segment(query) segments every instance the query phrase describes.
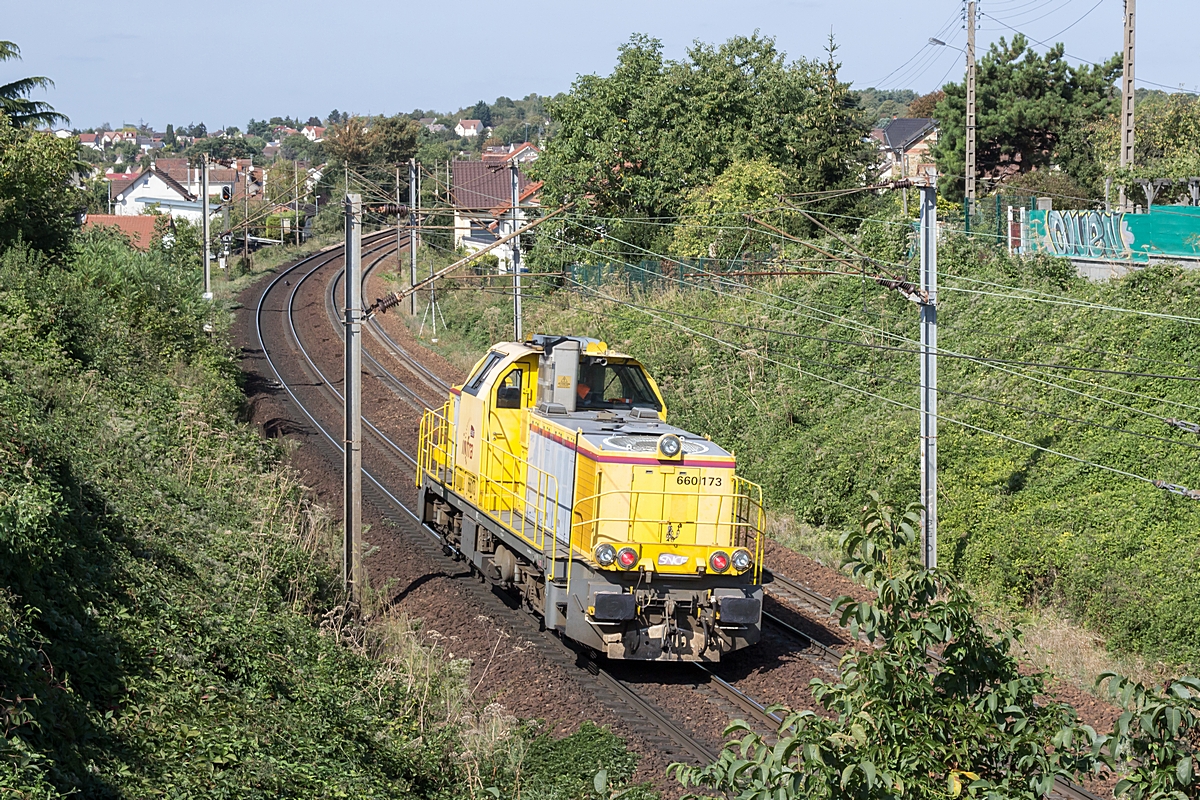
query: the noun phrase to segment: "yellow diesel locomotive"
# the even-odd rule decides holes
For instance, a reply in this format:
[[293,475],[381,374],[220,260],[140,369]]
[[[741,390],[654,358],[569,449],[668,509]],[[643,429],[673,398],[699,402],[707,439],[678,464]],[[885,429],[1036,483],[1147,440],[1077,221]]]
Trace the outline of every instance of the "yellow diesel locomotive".
[[443,408],[426,411],[420,429],[417,476],[419,517],[479,572],[522,597],[548,628],[614,659],[718,661],[723,655],[759,641],[762,606],[763,513],[760,487],[735,475],[735,457],[711,441],[668,424],[665,404],[657,385],[635,358],[609,350],[605,343],[589,338],[541,335],[528,342],[498,343],[477,363],[463,385],[454,387]]

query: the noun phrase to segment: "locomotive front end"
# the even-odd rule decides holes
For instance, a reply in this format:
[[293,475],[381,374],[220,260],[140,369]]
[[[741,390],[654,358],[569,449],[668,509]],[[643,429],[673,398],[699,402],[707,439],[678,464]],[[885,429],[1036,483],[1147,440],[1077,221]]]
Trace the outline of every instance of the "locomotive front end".
[[422,423],[417,476],[421,520],[485,577],[519,594],[550,628],[613,659],[713,661],[758,641],[761,629],[764,514],[760,487],[737,476],[735,456],[707,438],[670,425],[659,388],[635,358],[609,350],[603,342],[579,337],[535,336],[530,342],[496,344],[442,409],[428,412]]
[[[574,556],[570,571],[569,600],[563,622],[566,635],[614,658],[657,660],[712,660],[758,641],[761,622],[763,515],[760,487],[735,475],[736,458],[712,441],[666,423],[658,391],[637,361],[605,351],[575,354],[569,342],[561,354],[555,346],[541,369],[541,402],[530,418],[530,462],[558,476],[560,517],[555,526]],[[561,498],[563,485],[571,487],[568,498]]]

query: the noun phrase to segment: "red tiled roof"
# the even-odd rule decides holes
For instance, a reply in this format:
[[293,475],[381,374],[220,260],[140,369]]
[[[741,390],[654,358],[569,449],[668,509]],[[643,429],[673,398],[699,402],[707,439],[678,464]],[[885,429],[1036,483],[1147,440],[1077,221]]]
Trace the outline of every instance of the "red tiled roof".
[[143,251],[148,250],[154,233],[155,223],[158,217],[149,215],[109,215],[87,214],[83,226],[84,230],[101,227],[116,227],[129,238],[134,247]]
[[[453,161],[452,166],[452,192],[455,205],[460,208],[471,209],[492,209],[499,206],[508,207],[511,195],[511,179],[508,167],[481,161]],[[519,170],[518,185],[519,193],[523,193],[531,183],[524,172]]]
[[94,143],[97,139],[97,134],[88,134],[80,134],[79,137],[81,143]]
[[459,124],[465,128],[472,127],[482,129],[483,125],[480,120],[470,119],[465,119],[463,120],[459,120]]

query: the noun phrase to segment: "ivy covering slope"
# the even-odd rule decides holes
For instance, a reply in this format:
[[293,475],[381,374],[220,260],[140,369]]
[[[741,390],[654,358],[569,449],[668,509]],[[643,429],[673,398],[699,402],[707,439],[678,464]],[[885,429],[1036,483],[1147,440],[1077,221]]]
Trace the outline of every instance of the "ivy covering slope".
[[[1001,297],[1014,291],[970,280],[1042,292],[1047,300],[1075,300],[1200,319],[1200,273],[1157,266],[1102,285],[1081,280],[1066,261],[1016,259],[953,236],[940,250],[939,344],[945,351],[1011,361],[1081,366],[1143,375],[1078,372],[950,358],[940,359],[940,562],[984,592],[1012,602],[1061,603],[1121,649],[1177,662],[1200,663],[1200,628],[1194,623],[1200,597],[1200,504],[1131,478],[1046,452],[1052,450],[1151,479],[1200,488],[1200,439],[1142,413],[1196,420],[1200,415],[1200,384],[1153,375],[1197,376],[1200,328],[1195,322]],[[736,450],[741,472],[764,486],[770,508],[835,533],[853,526],[869,488],[890,496],[917,497],[918,367],[914,344],[887,339],[887,332],[917,339],[917,314],[912,304],[860,277],[826,276],[763,282],[756,291],[712,291],[710,281],[692,281],[686,289],[669,277],[647,294],[621,285],[545,293],[526,302],[524,331],[591,335],[644,359],[665,392],[672,421]],[[438,297],[452,330],[480,350],[511,335],[511,304],[493,294],[443,292]],[[864,224],[859,242],[869,253],[890,263],[904,259],[904,230],[877,221]],[[953,423],[952,419],[1046,448],[1042,451]],[[903,352],[857,345],[901,347]],[[628,268],[636,284],[640,269]]]
[[19,244],[0,254],[0,697],[0,793],[15,797],[349,797],[362,798],[496,796],[591,797],[596,771],[603,766],[614,786],[627,784],[637,761],[611,733],[588,726],[558,741],[523,728],[492,751],[465,740],[456,719],[434,726],[425,718],[432,697],[463,690],[463,664],[434,666],[421,684],[346,612],[324,543],[329,528],[279,461],[276,448],[236,421],[241,402],[237,366],[219,331],[212,340],[201,332],[204,320],[228,321],[197,298],[194,231],[181,224],[172,248],[137,254],[120,237],[98,232],[78,240],[67,258],[55,261]]

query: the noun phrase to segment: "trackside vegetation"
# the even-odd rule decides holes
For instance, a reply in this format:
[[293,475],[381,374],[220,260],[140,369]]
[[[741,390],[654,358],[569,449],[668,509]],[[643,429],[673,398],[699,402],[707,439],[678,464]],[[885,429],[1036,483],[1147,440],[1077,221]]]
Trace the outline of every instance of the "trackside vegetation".
[[978,608],[964,587],[944,572],[923,568],[918,556],[919,506],[897,512],[871,491],[859,525],[841,537],[846,569],[875,594],[870,602],[843,597],[834,602],[851,634],[862,634],[872,646],[849,649],[842,658],[837,681],[812,680],[812,691],[826,714],[775,708],[782,718],[775,736],[769,741],[743,723],[733,723],[725,733],[733,737],[712,765],[673,764],[670,770],[688,792],[685,797],[731,797],[754,800],[782,797],[831,798],[971,798],[1035,800],[1049,796],[1057,778],[1072,781],[1116,775],[1115,796],[1137,800],[1198,798],[1196,735],[1200,728],[1200,682],[1187,678],[1154,690],[1115,675],[1105,676],[1114,697],[1127,708],[1106,736],[1080,722],[1073,707],[1046,698],[1045,674],[1023,670],[1011,650],[1021,631],[980,626]]
[[[1192,622],[1200,600],[1200,504],[1102,466],[1173,484],[1197,486],[1200,437],[1167,425],[1162,418],[1194,419],[1200,400],[1194,379],[1200,326],[1184,318],[1200,318],[1200,274],[1166,265],[1099,285],[1078,278],[1066,261],[1012,258],[988,244],[952,235],[940,248],[939,342],[945,353],[997,360],[988,362],[944,355],[939,361],[940,561],[982,595],[1007,605],[1058,605],[1105,637],[1112,648],[1175,664],[1200,664],[1200,633]],[[868,489],[903,498],[917,494],[917,358],[913,351],[918,332],[913,304],[856,274],[758,278],[752,289],[739,289],[696,274],[681,280],[674,268],[642,289],[643,263],[634,261],[606,285],[572,285],[532,295],[525,305],[525,331],[593,335],[644,360],[664,390],[673,421],[732,447],[748,477],[763,484],[771,510],[816,532],[798,545],[813,549],[854,525]],[[438,296],[451,329],[478,351],[511,335],[511,303],[496,295],[451,290]],[[903,261],[904,228],[881,219],[865,223],[857,240],[865,252],[890,264]],[[1106,374],[1029,365],[1059,365],[1112,370]],[[1098,304],[1145,313],[1106,311],[1064,303]],[[1018,292],[1042,294],[1041,302],[1013,297]]]
[[149,253],[138,253],[114,232],[79,234],[60,255],[49,256],[19,241],[0,253],[0,595],[0,793],[21,798],[103,797],[593,797],[598,769],[614,789],[626,789],[637,760],[613,734],[586,724],[571,737],[556,740],[490,706],[477,711],[466,680],[467,665],[422,645],[412,623],[385,617],[367,626],[344,601],[328,546],[337,538],[325,514],[281,461],[282,451],[238,421],[242,403],[238,366],[224,334],[230,317],[199,300],[195,232],[181,223],[171,244],[157,238]]

